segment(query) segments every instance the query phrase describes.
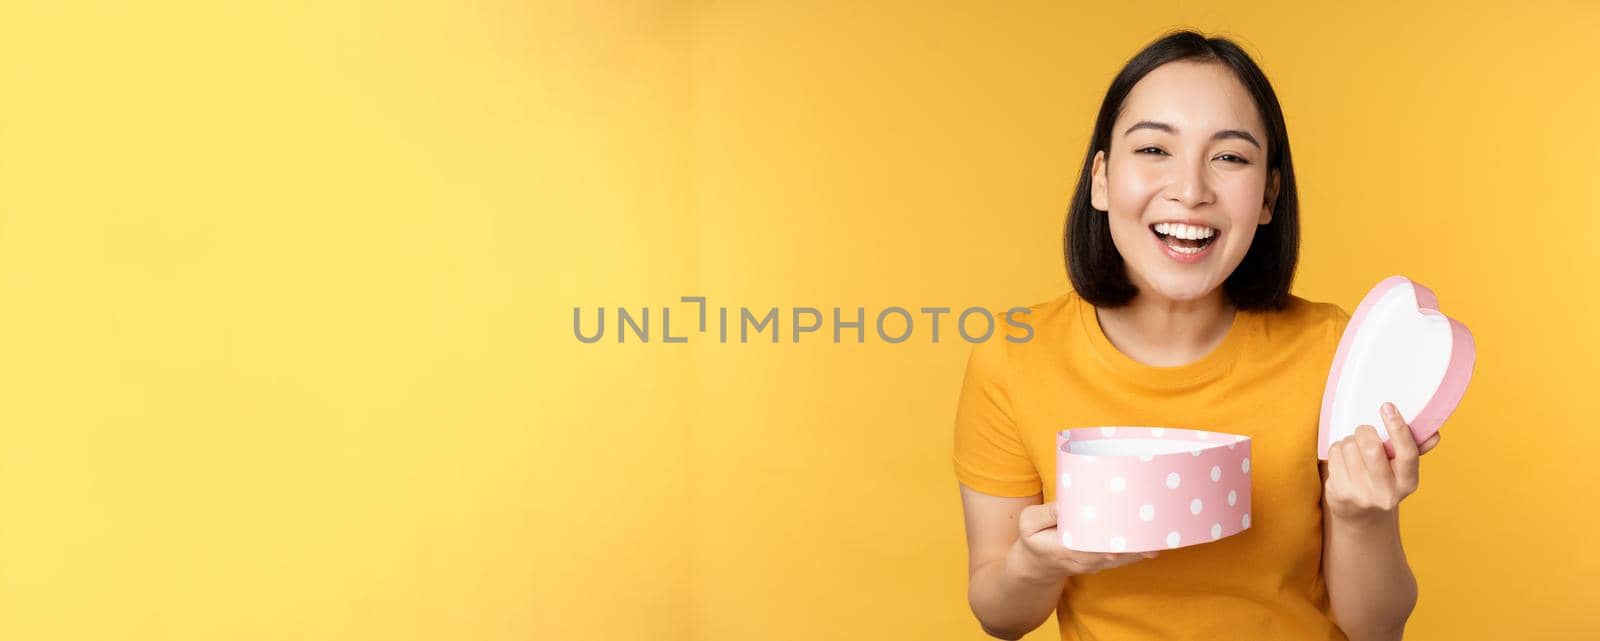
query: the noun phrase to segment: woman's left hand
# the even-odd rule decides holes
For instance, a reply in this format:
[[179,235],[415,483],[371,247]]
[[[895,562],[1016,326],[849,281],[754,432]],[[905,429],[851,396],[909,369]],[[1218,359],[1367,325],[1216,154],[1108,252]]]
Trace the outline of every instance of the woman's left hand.
[[1354,434],[1336,442],[1329,448],[1328,475],[1324,488],[1324,499],[1334,517],[1349,522],[1365,522],[1396,515],[1401,501],[1418,488],[1418,457],[1438,445],[1441,436],[1437,433],[1419,445],[1409,427],[1390,403],[1385,403],[1381,409],[1394,457],[1389,459],[1383,440],[1371,425],[1360,425]]

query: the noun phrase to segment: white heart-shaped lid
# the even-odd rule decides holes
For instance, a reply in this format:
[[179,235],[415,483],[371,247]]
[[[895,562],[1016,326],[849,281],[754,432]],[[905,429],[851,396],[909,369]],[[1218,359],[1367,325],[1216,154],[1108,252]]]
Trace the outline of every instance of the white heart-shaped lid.
[[1472,335],[1463,324],[1439,311],[1437,299],[1429,289],[1402,276],[1392,276],[1382,281],[1363,298],[1341,337],[1325,389],[1319,428],[1318,457],[1326,461],[1330,444],[1354,433],[1360,425],[1372,425],[1393,452],[1379,407],[1386,400],[1394,403],[1419,443],[1436,433],[1463,396],[1476,357]]

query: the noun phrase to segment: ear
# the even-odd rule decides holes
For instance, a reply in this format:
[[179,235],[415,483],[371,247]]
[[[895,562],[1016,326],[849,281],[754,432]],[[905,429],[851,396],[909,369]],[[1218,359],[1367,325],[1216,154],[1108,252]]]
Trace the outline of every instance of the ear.
[[1270,174],[1266,191],[1265,191],[1263,207],[1259,219],[1259,224],[1264,225],[1270,223],[1275,205],[1280,185],[1280,173],[1278,169],[1273,169]]
[[1109,212],[1109,207],[1107,193],[1106,166],[1105,152],[1101,150],[1096,152],[1093,161],[1091,180],[1091,205],[1094,209],[1104,212]]

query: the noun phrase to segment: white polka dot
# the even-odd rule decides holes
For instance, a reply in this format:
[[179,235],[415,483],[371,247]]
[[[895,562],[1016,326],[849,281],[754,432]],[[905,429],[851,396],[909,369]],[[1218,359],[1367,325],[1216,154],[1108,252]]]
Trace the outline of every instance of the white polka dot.
[[1126,548],[1126,540],[1121,536],[1113,536],[1110,540],[1110,546],[1113,552],[1123,552]]
[[1236,441],[1235,443],[1228,443],[1226,447],[1230,450],[1234,449],[1236,445]]
[[1083,518],[1087,521],[1091,521],[1095,520],[1097,512],[1095,506],[1089,505],[1091,506],[1085,506],[1082,511]]
[[1111,479],[1110,478],[1109,485],[1110,490],[1114,493],[1118,493],[1123,492],[1126,488],[1126,482],[1124,477],[1118,476]]
[[1190,506],[1190,510],[1192,514],[1197,515],[1202,511],[1203,505],[1201,499],[1196,498],[1191,501]]
[[1180,485],[1180,478],[1178,472],[1170,472],[1166,478],[1166,484],[1169,489],[1176,489]]
[[1213,482],[1220,481],[1221,471],[1219,466],[1212,466],[1210,473],[1210,477]]
[[1116,427],[1101,427],[1101,434],[1104,436],[1113,436],[1116,432]]
[[1154,505],[1146,504],[1139,508],[1139,516],[1141,520],[1148,522],[1153,521],[1155,514],[1155,510],[1153,506]]
[[1140,455],[1138,459],[1142,462],[1149,462],[1153,459],[1153,455]]
[[1151,435],[1156,438],[1160,438],[1164,437],[1165,429],[1163,428],[1157,427],[1151,429]]
[[1062,529],[1062,542],[1064,546],[1069,547],[1072,545],[1072,536],[1070,532]]
[[1201,455],[1204,449],[1205,448],[1197,447],[1190,451],[1191,455],[1195,456],[1197,457]]
[[1061,478],[1062,488],[1072,488],[1072,480],[1069,473],[1062,473]]
[[1246,529],[1250,528],[1251,519],[1249,513],[1247,513],[1242,516],[1241,523],[1242,527]]
[[1170,531],[1166,538],[1166,543],[1169,548],[1175,548],[1179,546],[1181,539],[1180,535],[1178,531]]
[[1236,491],[1230,490],[1228,494],[1227,501],[1230,507],[1235,505],[1237,501],[1237,495]]
[[1250,469],[1250,459],[1247,457],[1242,460],[1241,466],[1242,472],[1248,474]]
[[1214,523],[1211,528],[1210,532],[1212,540],[1216,540],[1220,538],[1222,533],[1222,528],[1220,523]]

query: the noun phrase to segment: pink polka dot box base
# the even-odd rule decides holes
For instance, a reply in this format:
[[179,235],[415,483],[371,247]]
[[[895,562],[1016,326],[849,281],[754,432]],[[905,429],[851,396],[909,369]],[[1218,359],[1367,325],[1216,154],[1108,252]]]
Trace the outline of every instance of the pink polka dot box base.
[[1251,483],[1250,438],[1241,435],[1163,427],[1114,426],[1072,429],[1058,432],[1056,495],[1059,534],[1064,547],[1080,551],[1109,552],[1157,551],[1208,543],[1250,528]]

